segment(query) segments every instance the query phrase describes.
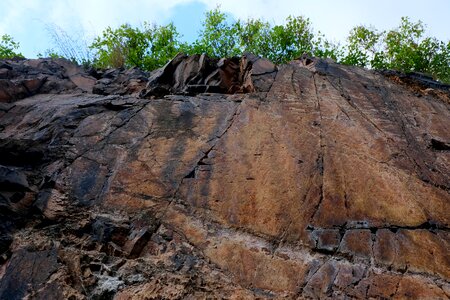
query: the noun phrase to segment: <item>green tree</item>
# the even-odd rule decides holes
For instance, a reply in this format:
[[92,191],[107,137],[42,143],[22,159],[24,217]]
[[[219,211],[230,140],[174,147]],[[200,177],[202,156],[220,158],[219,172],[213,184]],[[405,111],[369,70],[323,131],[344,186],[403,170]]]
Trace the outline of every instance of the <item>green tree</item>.
[[94,61],[95,66],[102,68],[113,67],[138,67],[145,70],[152,70],[162,66],[180,51],[182,44],[178,41],[179,35],[174,25],[171,23],[165,26],[151,25],[145,22],[143,28],[134,28],[128,24],[124,24],[115,30],[109,27],[104,30],[101,36],[97,37],[91,45],[90,48],[96,52],[96,57]]
[[403,17],[399,27],[387,33],[385,40],[388,63],[389,68],[399,70],[405,72],[422,72],[428,74],[441,81],[446,82],[450,82],[450,41],[446,44],[433,37],[429,37],[425,36],[425,25],[420,21],[413,23],[407,17]]
[[242,54],[239,45],[238,38],[239,26],[237,22],[230,23],[227,19],[227,15],[225,13],[221,12],[219,7],[205,13],[205,20],[202,25],[203,27],[199,33],[199,37],[188,50],[189,53],[204,53],[212,57],[218,58],[223,57],[229,57]]
[[313,46],[313,40],[314,36],[310,20],[301,16],[294,17],[290,15],[286,20],[286,25],[282,27],[276,25],[273,29],[274,34],[273,39],[275,47],[274,52],[278,55],[280,55],[280,61],[291,60],[300,56],[303,54],[312,54]]
[[258,19],[249,19],[245,22],[238,20],[235,26],[236,26],[238,38],[239,49],[243,52],[249,52],[266,58],[270,56],[271,51],[270,46],[270,35],[271,27],[269,23]]
[[400,26],[389,31],[383,31],[379,32],[371,27],[362,26],[358,26],[352,29],[348,38],[348,43],[346,47],[346,54],[340,62],[346,64],[377,69],[392,69],[404,72],[421,72],[431,75],[435,79],[445,82],[450,82],[450,42],[445,43],[433,37],[429,37],[425,35],[425,25],[420,21],[412,23],[408,17],[402,17]]
[[312,55],[316,51],[315,47],[321,47],[322,52],[317,51],[318,54],[331,55],[332,50],[331,43],[320,40],[314,41],[314,33],[309,19],[301,16],[296,17],[290,16],[286,19],[286,24],[272,26],[267,22],[257,19],[249,19],[247,22],[237,21],[235,26],[237,29],[237,35],[240,52],[247,51],[260,56],[267,58],[276,63],[283,63],[299,57],[303,54],[307,54]]
[[338,44],[334,43],[330,41],[319,31],[312,42],[313,44],[312,56],[323,58],[330,58],[334,60],[335,61],[340,61],[344,55],[342,47]]
[[151,70],[155,69],[164,65],[180,52],[186,52],[186,44],[179,41],[180,35],[172,22],[168,25],[164,26],[153,26],[151,31],[149,47],[144,58],[144,65],[146,70]]
[[17,57],[23,57],[23,55],[17,51],[20,45],[19,43],[14,41],[14,39],[9,35],[5,34],[1,36],[0,41],[0,59],[5,59]]
[[402,17],[400,26],[397,28],[388,32],[385,38],[385,42],[387,57],[389,67],[395,69],[407,72],[416,71],[425,71],[427,63],[428,63],[426,58],[421,56],[422,47],[421,42],[425,29],[423,23],[420,21],[416,23],[410,22],[408,18]]
[[[425,26],[421,21],[412,22],[406,17],[401,19],[400,26],[389,31],[379,31],[373,27],[363,26],[356,26],[350,32],[345,45],[336,44],[327,39],[322,33],[314,31],[310,20],[302,16],[289,16],[283,25],[273,25],[261,19],[234,20],[221,11],[219,6],[205,14],[205,19],[197,40],[190,44],[180,42],[177,30],[173,24],[165,26],[150,25],[146,23],[140,28],[135,28],[126,23],[115,30],[109,27],[103,31],[102,35],[96,38],[90,47],[96,54],[94,62],[96,67],[139,67],[145,70],[152,70],[162,66],[179,52],[190,54],[199,54],[203,53],[215,58],[237,56],[246,51],[264,57],[278,64],[285,63],[305,54],[322,58],[331,58],[340,63],[375,69],[393,69],[405,72],[421,72],[432,75],[437,80],[450,83],[450,42],[444,42],[425,35]],[[17,44],[8,36],[4,36],[3,49],[16,50]],[[70,50],[63,53],[63,57],[74,58],[72,47],[64,47]],[[57,51],[54,55],[60,55],[61,51]],[[73,43],[61,43],[65,45]]]
[[357,26],[352,29],[347,40],[348,41],[347,48],[347,54],[342,58],[341,62],[345,64],[365,67],[382,68],[385,64],[385,57],[380,50],[382,39],[384,32],[379,32],[374,28],[362,26]]
[[333,43],[326,39],[324,35],[319,32],[315,34],[312,28],[310,20],[301,16],[295,17],[291,16],[286,19],[286,24],[272,26],[267,22],[257,19],[250,19],[246,22],[238,21],[238,33],[240,41],[240,47],[242,51],[247,51],[267,58],[276,63],[284,63],[299,57],[304,54],[337,60],[342,56],[342,51],[339,45]]
[[270,28],[270,30],[263,43],[265,43],[267,48],[264,56],[276,63],[283,63],[299,57],[303,54],[312,54],[313,50],[313,41],[314,35],[312,29],[310,20],[301,16],[296,17],[290,16],[286,19],[286,25],[277,25]]
[[51,59],[65,58],[65,56],[61,55],[56,51],[53,49],[48,49],[43,53],[38,53],[37,56],[39,58],[53,58]]
[[450,84],[450,41],[445,43],[434,38],[431,38],[429,41],[423,42],[423,46],[426,50],[426,54],[422,55],[429,55],[429,60],[428,73],[433,74],[434,78],[446,83]]

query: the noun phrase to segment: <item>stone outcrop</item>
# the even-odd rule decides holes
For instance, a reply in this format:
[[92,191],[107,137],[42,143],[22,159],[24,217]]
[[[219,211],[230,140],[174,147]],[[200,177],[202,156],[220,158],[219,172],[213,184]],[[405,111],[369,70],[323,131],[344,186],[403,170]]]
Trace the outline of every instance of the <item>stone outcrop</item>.
[[0,103],[10,103],[39,93],[44,94],[55,94],[79,92],[91,92],[96,79],[85,72],[82,68],[71,63],[65,59],[45,59],[29,60],[19,59],[0,62]]
[[178,56],[161,69],[148,73],[135,69],[123,70],[86,71],[62,59],[0,61],[0,299],[186,299],[209,298],[242,299],[344,299],[391,298],[448,299],[450,295],[450,120],[449,87],[418,75],[406,75],[394,72],[381,73],[306,57],[278,67],[266,60],[247,54],[240,58],[214,60],[204,56]]
[[[247,93],[255,91],[255,86],[257,91],[268,91],[267,81],[271,82],[276,74],[277,67],[273,64],[265,59],[261,59],[250,54],[246,54],[241,58],[236,57],[230,58],[224,58],[219,60],[209,58],[205,54],[199,55],[194,55],[189,57],[183,54],[178,54],[175,58],[162,68],[152,73],[147,84],[146,88],[141,91],[141,97],[161,96],[169,94],[174,94],[195,95],[201,93],[221,93],[225,94],[242,93]],[[261,76],[266,79],[261,82],[257,78]],[[262,76],[271,74],[272,76]]]

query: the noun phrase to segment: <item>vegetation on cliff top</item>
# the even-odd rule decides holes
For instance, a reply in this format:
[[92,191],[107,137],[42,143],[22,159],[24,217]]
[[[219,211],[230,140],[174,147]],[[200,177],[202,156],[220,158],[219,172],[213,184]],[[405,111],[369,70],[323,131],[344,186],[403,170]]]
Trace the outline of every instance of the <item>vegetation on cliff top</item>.
[[0,37],[0,59],[5,59],[17,57],[23,57],[23,55],[17,51],[19,47],[19,43],[14,41],[13,37],[9,35],[5,34]]
[[[202,28],[197,39],[191,43],[181,42],[181,35],[173,24],[163,26],[146,23],[140,27],[133,27],[126,23],[117,28],[108,27],[93,42],[88,48],[77,51],[66,51],[75,48],[73,41],[62,33],[54,35],[57,51],[47,51],[46,55],[53,57],[61,56],[85,64],[89,64],[99,68],[118,67],[138,67],[144,70],[153,70],[164,65],[179,52],[190,54],[205,53],[212,57],[227,57],[240,55],[244,52],[249,52],[266,58],[278,64],[292,60],[304,54],[324,58],[331,58],[340,63],[375,69],[392,69],[404,72],[420,72],[431,75],[435,79],[450,84],[450,41],[445,42],[426,35],[425,26],[421,21],[413,22],[408,18],[402,18],[398,27],[387,31],[381,31],[369,26],[356,26],[350,31],[345,44],[336,44],[327,39],[322,33],[314,31],[310,20],[302,16],[289,16],[284,25],[273,25],[261,19],[231,20],[217,8],[206,13]],[[19,45],[8,35],[4,35],[0,42],[0,58],[9,58],[22,55],[17,52]]]

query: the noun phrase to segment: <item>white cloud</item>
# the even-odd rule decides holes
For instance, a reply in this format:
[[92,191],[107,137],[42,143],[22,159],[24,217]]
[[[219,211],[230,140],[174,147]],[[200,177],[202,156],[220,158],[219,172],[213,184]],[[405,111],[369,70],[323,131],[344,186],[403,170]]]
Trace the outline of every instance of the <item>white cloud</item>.
[[172,8],[181,3],[190,2],[187,0],[174,0],[158,1],[154,0],[148,1],[142,0],[122,1],[100,0],[96,1],[88,0],[81,0],[79,1],[71,1],[70,6],[73,13],[79,16],[79,20],[85,30],[91,30],[100,31],[109,26],[116,26],[128,22],[137,25],[145,21],[152,21],[158,23],[164,22],[169,15]]
[[18,20],[23,20],[23,16],[31,11],[33,11],[38,4],[34,1],[30,0],[17,1],[11,0],[5,0],[0,3],[0,34],[8,33],[12,29],[19,30],[23,30],[26,26],[26,22],[21,22]]
[[15,32],[32,29],[27,26],[32,19],[42,23],[55,24],[65,30],[69,30],[74,27],[80,27],[87,31],[94,31],[98,33],[108,26],[115,26],[127,22],[138,25],[144,21],[152,21],[158,23],[164,22],[170,14],[171,9],[177,5],[184,3],[191,2],[190,0],[167,0],[163,1],[151,0],[131,0],[127,1],[119,0],[49,0],[45,1],[21,0],[3,0],[0,4],[0,30],[3,32]]
[[161,24],[167,22],[173,8],[180,4],[191,2],[191,0],[131,0],[127,1],[119,0],[4,0],[0,0],[0,35],[8,33],[21,43],[23,53],[29,58],[53,46],[46,27],[55,25],[71,35],[83,35],[88,39],[99,34],[108,26],[116,27],[124,23],[130,23],[136,26],[141,24],[145,21]]

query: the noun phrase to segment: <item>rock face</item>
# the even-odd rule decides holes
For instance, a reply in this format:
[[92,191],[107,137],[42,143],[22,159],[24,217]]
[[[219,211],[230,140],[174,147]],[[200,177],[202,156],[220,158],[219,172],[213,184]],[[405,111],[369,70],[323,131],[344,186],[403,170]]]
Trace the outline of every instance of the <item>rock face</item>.
[[419,76],[408,76],[392,72],[384,74],[307,57],[279,67],[249,54],[243,57],[216,61],[203,56],[178,56],[163,68],[151,73],[132,70],[85,71],[64,60],[33,60],[0,62],[0,288],[0,299],[194,299],[200,298],[257,299],[273,298],[304,299],[395,298],[448,299],[450,295],[450,87]]

